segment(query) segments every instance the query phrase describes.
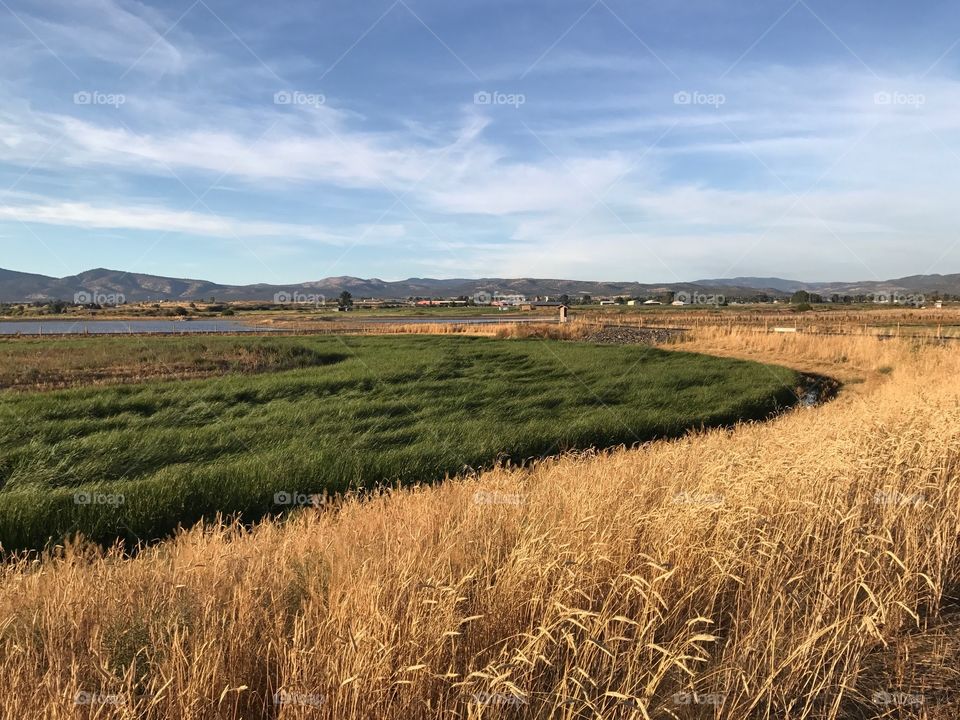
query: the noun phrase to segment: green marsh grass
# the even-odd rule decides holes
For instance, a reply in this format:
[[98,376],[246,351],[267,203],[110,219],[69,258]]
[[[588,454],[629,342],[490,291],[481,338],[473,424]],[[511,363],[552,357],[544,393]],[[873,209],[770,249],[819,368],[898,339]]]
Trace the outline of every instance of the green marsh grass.
[[[447,476],[487,468],[505,459],[517,462],[579,448],[616,446],[681,435],[689,429],[761,418],[795,400],[796,373],[788,369],[738,360],[635,346],[623,347],[536,340],[502,340],[457,336],[349,337],[229,338],[231,344],[269,345],[272,357],[288,358],[293,369],[250,374],[227,373],[218,377],[0,395],[0,542],[5,550],[39,548],[78,533],[97,542],[147,542],[221,512],[251,520],[292,509],[278,495],[301,496],[442,480]],[[111,339],[116,353],[140,354],[153,347],[172,362],[187,362],[193,346],[180,339]],[[71,341],[49,340],[41,355],[69,351]],[[178,343],[184,357],[178,360],[165,343]]]

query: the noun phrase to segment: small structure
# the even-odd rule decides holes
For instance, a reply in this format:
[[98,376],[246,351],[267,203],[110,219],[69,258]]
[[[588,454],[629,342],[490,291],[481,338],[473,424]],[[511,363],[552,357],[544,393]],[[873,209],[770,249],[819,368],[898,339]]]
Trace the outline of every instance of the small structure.
[[566,305],[561,305],[559,309],[559,322],[564,323],[568,322],[568,317],[569,307]]
[[942,300],[939,300],[935,301],[934,306],[937,309],[941,309],[943,308],[943,304]]

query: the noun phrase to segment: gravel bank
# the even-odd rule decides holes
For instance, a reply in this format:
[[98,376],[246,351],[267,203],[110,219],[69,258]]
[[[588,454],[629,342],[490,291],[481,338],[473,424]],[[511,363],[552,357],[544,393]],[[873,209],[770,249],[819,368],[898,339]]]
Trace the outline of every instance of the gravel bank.
[[644,344],[652,345],[667,342],[685,332],[681,329],[665,328],[636,328],[621,326],[609,326],[598,330],[584,337],[583,341],[605,344],[617,344],[621,345]]

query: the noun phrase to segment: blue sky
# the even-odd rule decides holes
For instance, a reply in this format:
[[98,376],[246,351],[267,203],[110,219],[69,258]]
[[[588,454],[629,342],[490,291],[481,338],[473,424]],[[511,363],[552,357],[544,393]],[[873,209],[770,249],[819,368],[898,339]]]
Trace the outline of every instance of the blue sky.
[[339,275],[400,279],[408,277],[523,276],[670,282],[720,276],[773,275],[809,280],[876,279],[931,272],[960,272],[955,200],[960,171],[960,8],[949,2],[827,2],[823,0],[658,0],[412,0],[240,3],[217,0],[138,2],[112,0],[0,1],[0,267],[61,276],[97,267],[243,283],[286,283]]

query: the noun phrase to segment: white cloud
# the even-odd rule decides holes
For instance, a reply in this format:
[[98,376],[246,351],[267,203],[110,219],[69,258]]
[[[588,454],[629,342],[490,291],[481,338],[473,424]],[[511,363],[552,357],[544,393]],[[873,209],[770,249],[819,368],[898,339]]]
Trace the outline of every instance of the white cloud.
[[[20,15],[23,21],[40,40],[43,52],[51,51],[57,54],[69,68],[76,59],[86,60],[92,58],[121,66],[125,70],[135,65],[139,71],[149,71],[155,73],[179,73],[186,69],[189,59],[165,35],[174,25],[176,18],[167,18],[144,4],[135,1],[119,2],[112,0],[57,0],[32,7],[30,12]],[[21,33],[29,32],[13,20]]]
[[156,231],[225,238],[294,238],[336,245],[351,243],[362,237],[370,237],[368,244],[403,236],[405,232],[403,225],[363,225],[337,230],[318,226],[273,222],[258,222],[205,213],[171,210],[160,207],[138,206],[96,206],[81,202],[48,202],[14,205],[0,203],[0,219],[90,229],[121,229],[137,231]]

